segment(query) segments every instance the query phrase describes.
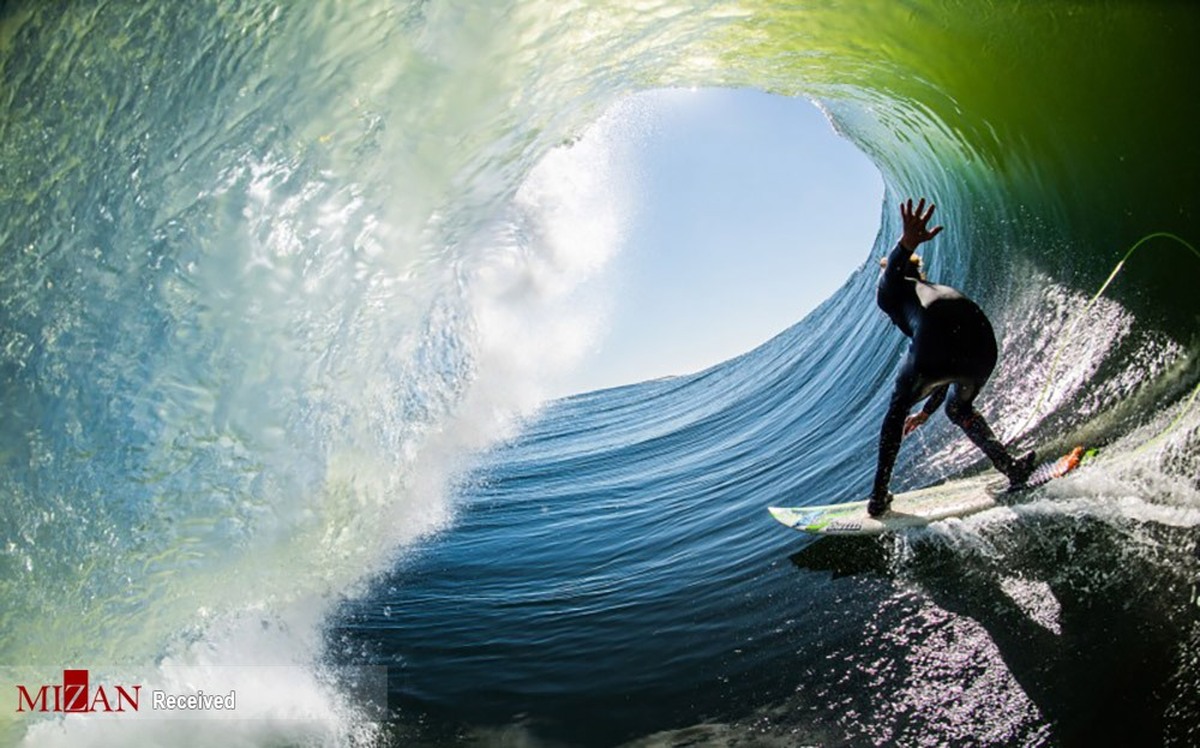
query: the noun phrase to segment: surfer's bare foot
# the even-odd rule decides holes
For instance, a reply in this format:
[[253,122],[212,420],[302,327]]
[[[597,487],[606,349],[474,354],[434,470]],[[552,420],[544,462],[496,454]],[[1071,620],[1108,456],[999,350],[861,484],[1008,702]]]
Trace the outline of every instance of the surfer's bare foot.
[[882,497],[873,496],[870,500],[867,507],[868,514],[872,517],[878,517],[886,513],[890,508],[893,498],[892,493],[887,493]]

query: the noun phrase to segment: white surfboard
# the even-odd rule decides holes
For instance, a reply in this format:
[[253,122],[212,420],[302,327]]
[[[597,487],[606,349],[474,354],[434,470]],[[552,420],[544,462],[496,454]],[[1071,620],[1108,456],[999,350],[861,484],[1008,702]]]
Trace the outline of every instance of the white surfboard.
[[[998,506],[1008,486],[1008,480],[993,470],[977,476],[951,481],[938,485],[895,495],[889,511],[878,517],[872,517],[867,513],[867,500],[812,507],[768,507],[772,516],[782,524],[796,530],[819,535],[871,535],[923,526],[943,519],[966,516]],[[1081,447],[1066,456],[1040,466],[1029,479],[1029,486],[1034,487],[1066,474],[1078,467],[1084,457],[1094,457],[1095,451],[1084,453]]]

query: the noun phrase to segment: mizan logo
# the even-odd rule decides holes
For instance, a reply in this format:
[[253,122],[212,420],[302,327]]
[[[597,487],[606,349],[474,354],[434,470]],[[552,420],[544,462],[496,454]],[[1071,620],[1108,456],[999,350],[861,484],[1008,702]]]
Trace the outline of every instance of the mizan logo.
[[89,671],[85,669],[63,670],[62,684],[44,685],[34,691],[23,685],[17,685],[17,712],[53,712],[78,713],[138,711],[141,686],[97,686],[93,689],[89,689]]

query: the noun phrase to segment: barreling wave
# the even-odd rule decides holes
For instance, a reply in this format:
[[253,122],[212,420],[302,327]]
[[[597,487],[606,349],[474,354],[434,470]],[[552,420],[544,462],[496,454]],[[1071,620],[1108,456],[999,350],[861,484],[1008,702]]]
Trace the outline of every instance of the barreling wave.
[[[1098,567],[1124,564],[1124,573],[1098,575],[1102,603],[1127,595],[1157,615],[1140,684],[1157,691],[1147,729],[1185,738],[1196,722],[1195,614],[1183,598],[1195,564],[1186,534],[1155,528],[1195,525],[1197,259],[1176,241],[1156,241],[1131,258],[1101,301],[1086,303],[1130,245],[1154,231],[1197,237],[1200,157],[1192,83],[1200,14],[1182,3],[912,4],[648,3],[208,2],[179,6],[118,0],[96,6],[10,2],[2,12],[0,362],[5,407],[0,432],[0,664],[16,667],[284,664],[309,668],[311,682],[261,680],[259,690],[279,690],[280,715],[301,695],[346,700],[322,676],[320,631],[332,599],[355,594],[422,538],[455,522],[447,485],[473,453],[508,437],[537,409],[550,377],[582,350],[598,315],[573,295],[619,246],[625,210],[620,146],[595,125],[632,91],[675,86],[740,86],[813,99],[883,173],[889,206],[906,194],[933,196],[950,225],[928,258],[938,279],[964,288],[993,314],[1004,350],[986,410],[1006,440],[1054,448],[1074,438],[1118,446],[1091,486],[1060,504],[1075,521],[1066,528],[1025,510],[1083,550],[1063,571],[1048,571],[1064,546],[1019,530],[975,534],[960,558],[969,578],[987,576],[1006,557],[1021,570],[999,587],[1012,599],[1059,602],[1054,621],[1090,647],[1099,628],[1071,627]],[[485,530],[450,530],[445,587],[422,587],[400,569],[406,637],[383,636],[408,669],[394,691],[406,708],[450,710],[450,723],[471,721],[454,704],[470,697],[487,723],[525,711],[580,743],[583,714],[610,709],[620,726],[591,737],[601,743],[715,718],[762,723],[798,692],[802,717],[783,726],[839,742],[903,740],[927,732],[953,708],[949,697],[919,699],[912,712],[889,711],[869,691],[950,693],[972,669],[938,660],[938,643],[960,641],[1003,676],[959,720],[968,734],[995,707],[1014,716],[992,739],[1035,742],[1056,724],[1081,731],[1080,704],[989,648],[983,593],[955,600],[936,559],[900,546],[882,581],[857,568],[841,583],[817,572],[828,560],[803,558],[800,578],[777,562],[783,542],[752,520],[770,499],[799,492],[817,503],[863,481],[899,342],[871,306],[871,260],[813,315],[755,352],[696,375],[557,402],[470,478],[464,513],[503,507]],[[214,732],[246,741],[371,741],[351,703],[336,706],[313,726],[218,724]],[[935,431],[900,467],[910,484],[961,473],[977,460],[948,431]],[[87,739],[88,724],[82,719],[4,725],[32,743]],[[888,625],[881,671],[855,660],[856,631]],[[840,618],[793,609],[821,595],[844,607]],[[465,562],[513,559],[507,584]],[[472,586],[472,621],[431,602],[455,602]],[[587,664],[619,648],[630,653],[597,670]],[[620,708],[643,695],[662,709]],[[397,631],[390,615],[361,629]],[[894,239],[885,223],[871,256]]]

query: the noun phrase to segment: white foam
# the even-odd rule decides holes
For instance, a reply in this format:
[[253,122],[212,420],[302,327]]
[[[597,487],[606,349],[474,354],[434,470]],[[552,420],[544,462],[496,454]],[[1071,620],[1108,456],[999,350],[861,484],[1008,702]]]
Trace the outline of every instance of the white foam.
[[[174,652],[151,667],[92,668],[91,692],[99,686],[114,694],[116,686],[140,686],[137,710],[120,713],[50,714],[31,720],[22,745],[26,748],[53,748],[57,746],[183,746],[288,744],[322,746],[364,746],[374,744],[379,728],[373,720],[386,705],[386,673],[379,668],[332,672],[317,664],[320,624],[326,605],[320,602],[293,605],[278,614],[263,609],[245,610],[203,623],[188,641],[181,641]],[[222,708],[170,709],[166,698],[156,698],[155,691],[164,697],[184,698],[200,694],[222,699]],[[352,695],[340,687],[348,677],[360,681]],[[40,683],[58,683],[58,672],[46,671]],[[21,681],[31,682],[26,668]]]

